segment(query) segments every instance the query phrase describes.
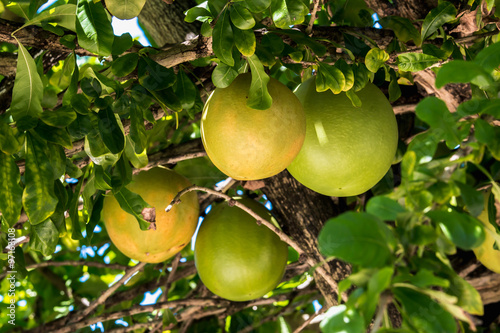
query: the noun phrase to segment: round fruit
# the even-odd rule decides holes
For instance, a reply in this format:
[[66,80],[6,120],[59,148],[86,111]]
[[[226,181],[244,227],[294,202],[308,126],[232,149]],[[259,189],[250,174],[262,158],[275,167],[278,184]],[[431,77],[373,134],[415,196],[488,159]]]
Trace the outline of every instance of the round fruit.
[[494,249],[495,240],[492,235],[497,232],[496,231],[493,225],[489,222],[488,207],[488,203],[489,191],[485,195],[485,206],[482,213],[477,217],[483,224],[486,228],[485,233],[485,239],[483,243],[478,247],[473,250],[478,260],[487,268],[496,273],[500,273],[500,251]]
[[[288,254],[287,244],[281,241],[278,236],[265,226],[257,224],[254,218],[240,208],[223,203],[215,207],[205,218],[196,237],[194,256],[199,276],[208,289],[215,294],[232,301],[245,301],[259,298],[273,289],[282,279],[286,266]],[[242,203],[267,220],[271,220],[271,215],[261,204],[249,199],[241,199]]]
[[179,191],[191,185],[189,181],[184,177],[171,170],[160,168],[154,168],[148,171],[143,171],[133,177],[132,183],[127,186],[129,190],[138,194],[156,210],[156,230],[142,231],[135,217],[121,209],[116,199],[111,195],[106,197],[103,204],[102,217],[110,238],[115,246],[125,255],[136,260],[149,263],[159,263],[171,257],[177,253],[189,243],[197,226],[199,211],[197,195],[193,193],[189,193],[183,196],[181,203],[174,206],[167,214],[164,210]]
[[267,87],[273,101],[271,107],[265,110],[259,110],[251,109],[246,105],[251,81],[251,74],[247,73],[239,76],[226,88],[216,88],[204,107],[201,123],[201,135],[206,152],[216,167],[230,177],[240,180],[253,180],[266,178],[274,175],[284,170],[298,153],[304,140],[305,134],[305,116],[301,103],[287,87],[277,80],[271,78]]
[[381,91],[373,83],[368,83],[365,88],[356,93],[362,101],[362,107],[354,107],[345,93],[336,95],[329,91],[320,93],[316,91],[314,77],[301,84],[297,89],[295,93],[304,106],[307,121],[306,138],[300,152],[288,168],[293,177],[307,187],[321,194],[332,196],[352,196],[360,194],[370,189],[382,178],[389,169],[396,153],[398,134],[396,119],[390,103]]

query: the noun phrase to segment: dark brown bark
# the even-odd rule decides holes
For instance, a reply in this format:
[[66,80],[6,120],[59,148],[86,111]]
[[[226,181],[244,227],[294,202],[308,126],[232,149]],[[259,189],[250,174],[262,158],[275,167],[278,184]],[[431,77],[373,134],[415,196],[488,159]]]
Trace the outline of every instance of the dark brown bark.
[[[280,222],[283,230],[299,244],[302,249],[316,261],[320,262],[322,257],[318,249],[317,242],[317,237],[324,223],[330,218],[338,215],[343,209],[330,198],[317,193],[305,187],[298,182],[285,170],[276,176],[266,179],[263,191],[273,204],[273,211]],[[350,267],[344,263],[335,260],[323,266],[327,271],[336,281],[340,281],[350,273]],[[338,297],[329,284],[316,274],[315,280],[329,307],[337,304]]]

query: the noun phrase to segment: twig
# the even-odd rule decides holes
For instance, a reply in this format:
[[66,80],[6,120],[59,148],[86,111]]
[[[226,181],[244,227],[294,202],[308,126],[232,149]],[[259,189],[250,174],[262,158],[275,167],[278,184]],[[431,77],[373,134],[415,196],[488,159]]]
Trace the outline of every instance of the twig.
[[[44,267],[50,267],[73,266],[85,266],[92,267],[114,269],[121,270],[125,270],[130,267],[128,266],[117,264],[109,264],[98,262],[93,262],[81,260],[68,260],[66,261],[46,261],[34,264],[28,265],[25,267],[27,270],[32,269],[36,269]],[[0,281],[6,276],[5,272],[0,275]]]
[[293,333],[299,333],[305,328],[309,325],[310,325],[313,320],[319,315],[325,312],[325,307],[323,307],[317,312],[313,314],[302,324],[295,330],[294,329]]
[[311,34],[313,28],[314,22],[316,19],[316,15],[321,3],[321,0],[314,0],[314,5],[313,9],[311,13],[311,17],[308,26],[305,31],[306,34],[309,35]]
[[[152,322],[140,323],[139,323],[131,325],[127,327],[111,329],[106,331],[108,333],[123,333],[135,331],[135,330],[140,329],[152,327],[152,326],[157,324],[156,320]],[[161,325],[161,320],[159,322]]]
[[104,292],[94,301],[86,308],[81,311],[80,313],[76,313],[74,317],[70,322],[78,322],[82,319],[86,317],[92,312],[93,312],[96,307],[104,303],[108,297],[122,285],[132,276],[147,264],[143,262],[138,264],[135,266],[130,268],[119,281],[114,284],[108,289]]
[[[243,210],[256,219],[257,224],[263,224],[276,234],[280,239],[289,245],[300,254],[299,255],[306,258],[306,262],[312,267],[315,267],[317,273],[324,278],[336,293],[338,293],[338,284],[325,270],[321,265],[325,262],[317,262],[305,253],[305,251],[294,241],[280,229],[270,222],[264,219],[254,212],[251,209],[227,195],[211,189],[195,185],[184,189],[177,194],[172,200],[170,204],[166,207],[165,211],[168,212],[172,209],[173,205],[180,203],[180,197],[187,193],[195,191],[202,191],[217,196],[226,200],[231,204]],[[348,296],[342,293],[342,298],[346,301]]]
[[382,294],[381,297],[378,307],[378,310],[374,321],[371,330],[373,333],[377,332],[380,327],[381,327],[383,318],[384,318],[384,314],[386,310],[386,308],[389,303],[391,299],[391,296],[387,294]]
[[228,306],[230,302],[225,300],[217,299],[195,299],[185,300],[181,299],[167,302],[158,303],[151,305],[147,305],[143,306],[139,305],[133,306],[125,310],[110,313],[106,313],[95,317],[88,317],[82,320],[65,326],[59,329],[50,331],[54,333],[68,333],[76,331],[78,329],[100,322],[115,320],[120,318],[142,313],[151,312],[157,310],[169,308],[177,306]]

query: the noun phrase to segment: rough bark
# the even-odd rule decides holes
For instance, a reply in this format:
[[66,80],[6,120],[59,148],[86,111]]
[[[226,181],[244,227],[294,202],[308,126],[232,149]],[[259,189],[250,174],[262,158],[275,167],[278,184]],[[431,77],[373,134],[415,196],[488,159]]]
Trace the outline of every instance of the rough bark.
[[[317,244],[317,237],[323,225],[328,219],[337,215],[342,211],[341,205],[335,204],[331,198],[319,194],[305,187],[299,183],[285,170],[276,176],[266,179],[263,191],[273,204],[274,208],[274,212],[281,224],[283,230],[297,242],[304,249],[306,253],[317,261],[321,261],[322,256],[319,252]],[[339,281],[350,273],[350,267],[346,264],[336,260],[324,265],[327,272],[333,276],[334,280]],[[337,295],[325,281],[316,275],[315,280],[329,307],[337,304]]]
[[196,6],[196,2],[192,0],[175,1],[169,4],[161,0],[148,0],[143,8],[139,17],[139,21],[146,30],[157,46],[162,47],[168,44],[177,44],[193,38],[198,34],[199,24],[187,24],[184,20],[184,12],[188,9]]

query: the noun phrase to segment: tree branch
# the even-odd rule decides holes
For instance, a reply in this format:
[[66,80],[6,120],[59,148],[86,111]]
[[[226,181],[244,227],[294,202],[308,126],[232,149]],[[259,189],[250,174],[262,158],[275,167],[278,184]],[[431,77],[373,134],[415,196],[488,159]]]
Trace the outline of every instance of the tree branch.
[[79,313],[75,314],[75,315],[71,322],[77,322],[86,317],[92,312],[93,312],[96,307],[104,303],[108,297],[122,285],[131,277],[137,272],[143,268],[147,264],[143,262],[136,265],[136,266],[132,267],[128,270],[126,272],[121,279],[104,292],[94,301],[86,308],[85,308]]
[[[227,195],[211,189],[194,185],[183,190],[175,196],[165,210],[167,212],[171,210],[174,205],[180,203],[180,197],[185,194],[194,191],[203,191],[227,200],[229,205],[235,206],[243,210],[256,219],[257,224],[263,224],[276,234],[280,239],[292,247],[303,258],[305,257],[306,262],[311,266],[315,268],[316,272],[324,278],[328,282],[335,293],[338,293],[338,286],[336,281],[326,272],[322,266],[325,262],[317,262],[312,258],[306,254],[304,250],[294,241],[280,229],[270,222],[264,219],[254,212],[251,209]],[[343,293],[342,298],[347,301],[347,296]]]

